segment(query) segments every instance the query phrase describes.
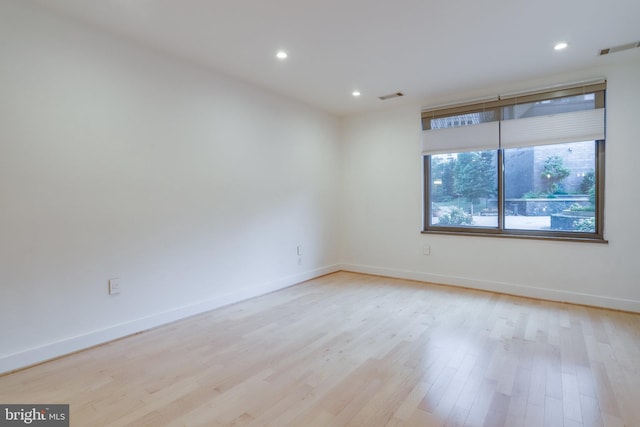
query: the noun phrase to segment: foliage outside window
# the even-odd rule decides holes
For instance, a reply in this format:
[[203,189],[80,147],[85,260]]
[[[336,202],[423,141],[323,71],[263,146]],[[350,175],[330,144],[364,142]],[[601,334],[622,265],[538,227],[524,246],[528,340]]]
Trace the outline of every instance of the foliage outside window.
[[[425,194],[424,231],[429,232],[591,240],[603,241],[604,175],[604,113],[596,109],[604,109],[604,83],[593,87],[574,88],[527,96],[523,103],[508,99],[482,104],[480,111],[478,104],[423,113]],[[585,129],[573,135],[561,127]]]

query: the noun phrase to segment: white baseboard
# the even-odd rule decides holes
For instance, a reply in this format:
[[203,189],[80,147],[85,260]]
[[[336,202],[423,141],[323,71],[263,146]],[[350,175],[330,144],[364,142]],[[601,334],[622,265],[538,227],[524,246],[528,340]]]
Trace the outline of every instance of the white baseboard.
[[470,278],[435,274],[412,271],[351,264],[341,264],[340,269],[345,271],[391,277],[454,286],[476,289],[551,301],[562,302],[640,313],[640,301],[617,298],[545,288],[541,288],[509,283],[480,280]]
[[131,321],[111,326],[80,335],[0,357],[0,374],[9,372],[36,364],[124,337],[227,305],[265,294],[294,285],[301,282],[341,270],[338,265],[332,265],[281,278],[274,281],[259,284],[234,292],[228,293],[206,301],[175,308],[167,311]]

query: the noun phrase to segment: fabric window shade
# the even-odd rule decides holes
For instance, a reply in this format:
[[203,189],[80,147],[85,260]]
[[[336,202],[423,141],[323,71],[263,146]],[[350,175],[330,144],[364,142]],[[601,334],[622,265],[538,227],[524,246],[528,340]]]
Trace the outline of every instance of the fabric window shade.
[[604,108],[570,112],[501,121],[501,148],[513,148],[584,141],[605,139],[605,117]]
[[499,148],[499,122],[495,121],[471,125],[439,129],[424,130],[422,138],[423,155],[471,151],[496,150]]

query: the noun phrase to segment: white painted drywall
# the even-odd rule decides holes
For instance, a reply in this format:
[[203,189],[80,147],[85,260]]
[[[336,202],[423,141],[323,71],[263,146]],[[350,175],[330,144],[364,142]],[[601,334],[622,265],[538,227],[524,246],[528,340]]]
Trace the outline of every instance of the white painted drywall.
[[[336,269],[338,236],[339,121],[330,115],[111,36],[16,1],[0,2],[0,373],[211,308],[280,288]],[[120,277],[123,291],[115,297],[107,294],[108,278]],[[296,248],[300,243],[305,249],[299,266]]]
[[[640,199],[637,194],[640,181],[640,128],[638,124],[640,92],[640,59],[637,52],[630,51],[616,58],[604,59],[601,67],[548,78],[544,80],[518,82],[482,91],[453,94],[450,99],[426,100],[423,106],[401,107],[347,117],[342,122],[344,175],[342,200],[343,208],[343,269],[452,284],[529,296],[640,311],[640,265],[637,246],[640,241]],[[607,77],[606,219],[605,224],[607,244],[574,243],[422,234],[422,162],[420,152],[420,112],[422,107],[518,90],[534,89],[548,85],[597,78]],[[422,255],[424,244],[431,245],[431,256]]]

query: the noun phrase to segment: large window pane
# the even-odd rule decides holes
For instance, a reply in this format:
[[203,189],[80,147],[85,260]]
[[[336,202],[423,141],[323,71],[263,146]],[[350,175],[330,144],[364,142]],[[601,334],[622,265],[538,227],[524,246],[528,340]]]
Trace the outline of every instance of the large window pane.
[[497,192],[497,150],[442,154],[430,156],[430,188],[431,212],[430,225],[442,227],[490,227],[494,228],[498,227]]
[[522,230],[545,230],[567,232],[595,233],[595,193],[596,189],[595,166],[595,141],[586,141],[567,144],[550,145],[504,150],[505,229]]
[[495,110],[491,110],[487,111],[482,111],[439,118],[430,119],[430,129],[438,129],[456,127],[471,125],[489,122],[497,120],[497,114]]

